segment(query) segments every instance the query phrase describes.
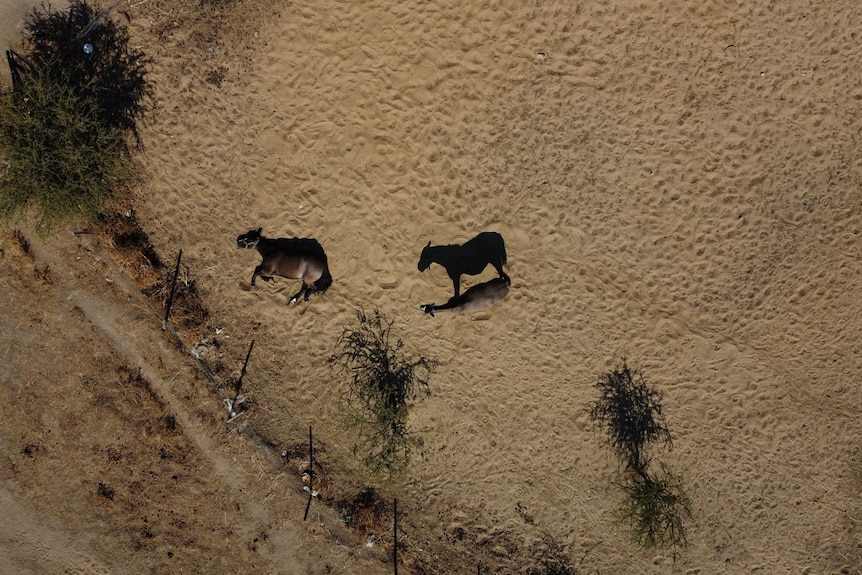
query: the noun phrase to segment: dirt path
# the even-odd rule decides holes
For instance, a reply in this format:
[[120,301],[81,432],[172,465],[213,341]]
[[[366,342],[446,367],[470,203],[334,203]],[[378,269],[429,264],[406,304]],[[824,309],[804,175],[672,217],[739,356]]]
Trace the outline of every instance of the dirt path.
[[[4,328],[0,348],[7,364],[2,373],[6,422],[0,440],[9,454],[0,482],[0,504],[6,525],[0,532],[0,562],[20,573],[54,572],[63,567],[71,573],[120,573],[165,572],[151,559],[134,552],[153,544],[152,553],[169,564],[183,553],[183,545],[199,546],[203,555],[189,554],[189,566],[199,570],[208,564],[239,565],[248,573],[375,573],[382,564],[377,549],[369,550],[350,534],[327,507],[316,505],[308,522],[301,521],[306,499],[297,474],[266,453],[244,432],[242,418],[227,425],[224,408],[193,360],[162,327],[146,301],[92,235],[66,236],[46,244],[31,238],[27,254],[5,236],[2,246],[4,272]],[[141,381],[146,388],[132,397],[100,387],[99,374],[110,373],[116,362],[133,374],[126,383]],[[175,431],[110,418],[105,410],[124,411],[131,415],[151,409]],[[150,477],[173,477],[173,494],[138,479],[123,487],[126,476],[138,476],[148,467]],[[157,440],[159,457],[154,463],[150,454],[134,455],[142,436]],[[114,480],[107,465],[129,461]],[[157,515],[178,515],[163,530]],[[22,413],[29,404],[41,406],[42,415]],[[192,486],[183,489],[182,477],[195,474]],[[180,464],[164,470],[159,465],[174,458]],[[31,359],[33,348],[38,348],[44,362]],[[55,472],[44,478],[45,468],[37,469],[41,461]],[[89,389],[97,389],[95,400],[86,405]],[[170,531],[179,525],[178,532],[190,531],[177,540]],[[39,378],[56,378],[56,386]],[[43,281],[30,282],[29,272]],[[85,381],[83,390],[74,380]],[[144,521],[138,529],[129,526]]]
[[73,534],[47,517],[42,516],[26,506],[15,496],[10,485],[5,482],[0,482],[0,507],[3,511],[4,520],[0,524],[0,557],[5,567],[0,568],[0,573],[11,566],[17,575],[37,575],[45,573],[68,573],[78,575],[122,575],[125,571],[111,571],[88,551],[89,537]]

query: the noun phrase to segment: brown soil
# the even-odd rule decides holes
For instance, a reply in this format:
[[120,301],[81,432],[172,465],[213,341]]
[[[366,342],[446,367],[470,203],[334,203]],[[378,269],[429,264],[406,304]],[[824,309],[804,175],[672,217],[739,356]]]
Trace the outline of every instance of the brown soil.
[[[364,546],[359,536],[349,533],[335,513],[316,500],[307,521],[302,521],[306,501],[297,467],[305,454],[298,450],[283,458],[272,446],[262,445],[242,415],[228,424],[222,382],[193,357],[184,341],[196,330],[162,330],[161,312],[130,277],[158,277],[158,268],[134,257],[131,249],[109,250],[110,236],[97,233],[65,233],[47,244],[17,231],[0,236],[0,287],[2,371],[0,497],[4,517],[0,547],[4,573],[207,573],[213,568],[232,573],[303,572],[381,572],[385,551]],[[191,297],[174,303],[181,312]],[[138,265],[151,273],[127,273]],[[323,477],[325,453],[317,467]]]

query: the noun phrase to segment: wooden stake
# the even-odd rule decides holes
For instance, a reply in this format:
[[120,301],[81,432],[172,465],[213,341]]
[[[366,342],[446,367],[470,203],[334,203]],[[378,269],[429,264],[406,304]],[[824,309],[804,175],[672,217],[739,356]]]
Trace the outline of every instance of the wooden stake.
[[255,340],[253,339],[248,350],[241,372],[239,379],[236,385],[237,389],[237,393],[241,389],[243,380],[255,342]]
[[393,540],[394,542],[393,553],[394,575],[398,575],[398,525],[397,502],[397,498],[395,498],[393,504],[393,515],[394,519]]
[[178,254],[175,270],[168,299],[166,305],[165,314],[163,322],[163,330],[167,329],[167,325],[173,302],[175,292],[176,284],[178,280],[178,276],[182,254],[182,250],[180,250]]
[[314,473],[313,470],[313,452],[312,431],[312,427],[309,425],[309,466],[308,470],[309,480],[308,485],[309,495],[303,519],[303,521],[306,521],[310,508],[314,493],[313,484]]
[[255,342],[255,340],[252,340],[243,365],[240,376],[236,384],[235,394],[230,407],[229,420],[236,416],[235,405],[241,391],[243,380]]

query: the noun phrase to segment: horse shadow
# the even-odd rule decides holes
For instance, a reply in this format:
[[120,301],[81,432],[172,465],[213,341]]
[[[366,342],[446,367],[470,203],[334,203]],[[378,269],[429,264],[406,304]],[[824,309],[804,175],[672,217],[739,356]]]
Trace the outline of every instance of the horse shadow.
[[493,304],[505,298],[509,292],[510,280],[507,275],[505,278],[497,278],[472,286],[462,294],[450,298],[446,304],[424,304],[419,306],[421,311],[434,317],[436,313],[446,311],[451,313],[472,312],[483,310]]

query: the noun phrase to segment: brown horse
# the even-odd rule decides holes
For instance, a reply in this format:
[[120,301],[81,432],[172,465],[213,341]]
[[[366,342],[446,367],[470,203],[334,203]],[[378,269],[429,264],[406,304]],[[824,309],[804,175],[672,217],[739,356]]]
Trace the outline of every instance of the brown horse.
[[458,297],[460,290],[460,276],[464,274],[473,275],[479,275],[489,263],[494,266],[498,273],[500,278],[508,281],[509,279],[503,269],[507,264],[507,259],[504,241],[501,235],[496,232],[482,232],[462,245],[451,245],[431,246],[430,241],[421,253],[417,268],[421,272],[429,268],[432,263],[437,263],[445,268],[454,285],[454,297]]
[[325,252],[317,240],[310,238],[284,238],[274,239],[266,238],[261,235],[262,227],[237,236],[237,244],[239,248],[257,249],[263,259],[262,263],[256,267],[251,280],[251,286],[255,286],[255,279],[259,276],[266,281],[272,281],[275,275],[291,279],[302,279],[303,285],[299,292],[290,298],[289,303],[295,303],[302,295],[307,302],[310,294],[315,292],[324,293],[333,282],[328,267],[328,262]]
[[420,310],[433,316],[440,311],[448,311],[454,313],[479,311],[506,297],[509,291],[510,281],[508,277],[502,278],[496,278],[487,282],[478,284],[470,288],[463,294],[450,298],[446,304],[439,305],[433,304],[425,304],[420,306]]

